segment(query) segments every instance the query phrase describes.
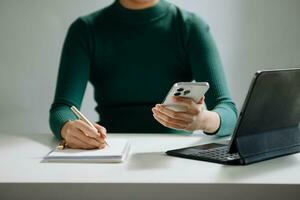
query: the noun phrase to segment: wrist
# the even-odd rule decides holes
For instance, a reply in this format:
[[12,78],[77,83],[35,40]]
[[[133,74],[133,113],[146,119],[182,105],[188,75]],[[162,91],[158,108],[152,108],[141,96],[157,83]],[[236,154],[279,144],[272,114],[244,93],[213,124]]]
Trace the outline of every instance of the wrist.
[[203,115],[202,119],[200,123],[201,129],[202,130],[206,133],[209,134],[213,134],[217,132],[217,131],[220,127],[220,117],[218,113],[212,111],[204,110],[202,114],[204,114]]
[[71,123],[71,120],[69,120],[65,123],[64,124],[63,126],[62,126],[60,134],[61,134],[61,138],[64,139],[66,138],[66,134],[68,133],[68,126],[70,121]]
[[199,128],[197,129],[205,131],[208,129],[208,125],[207,125],[209,122],[208,112],[207,110],[203,110],[201,114],[199,125]]

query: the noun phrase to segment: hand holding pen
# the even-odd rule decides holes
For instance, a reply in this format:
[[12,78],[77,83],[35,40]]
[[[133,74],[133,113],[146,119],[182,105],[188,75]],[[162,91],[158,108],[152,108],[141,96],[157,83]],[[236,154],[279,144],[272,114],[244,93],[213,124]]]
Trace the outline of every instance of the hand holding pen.
[[68,146],[69,148],[86,149],[92,149],[99,148],[101,149],[108,145],[106,141],[106,130],[104,127],[97,124],[93,124],[81,113],[75,108],[77,107],[72,107],[71,109],[75,115],[79,118],[79,120],[71,121],[67,122],[63,127],[61,131],[61,135],[63,139],[64,139],[60,145],[60,148],[64,148],[64,146]]

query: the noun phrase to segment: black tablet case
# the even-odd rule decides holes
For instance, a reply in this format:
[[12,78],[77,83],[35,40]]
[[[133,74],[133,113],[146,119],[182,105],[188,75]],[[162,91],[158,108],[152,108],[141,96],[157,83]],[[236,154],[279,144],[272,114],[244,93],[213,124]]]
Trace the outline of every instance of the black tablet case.
[[243,164],[248,164],[289,154],[300,152],[300,69],[290,69],[288,70],[262,71],[257,73],[249,92],[239,118],[239,124],[235,131],[233,142],[231,146],[230,152],[237,152],[240,154]]

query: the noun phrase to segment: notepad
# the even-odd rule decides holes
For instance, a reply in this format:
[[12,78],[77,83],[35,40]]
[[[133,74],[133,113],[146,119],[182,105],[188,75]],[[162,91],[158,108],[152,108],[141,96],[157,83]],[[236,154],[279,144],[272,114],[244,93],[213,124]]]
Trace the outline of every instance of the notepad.
[[115,163],[122,162],[126,159],[129,152],[130,145],[129,144],[128,140],[124,139],[116,139],[112,138],[108,141],[110,145],[102,149],[87,150],[73,149],[66,148],[62,150],[57,148],[56,148],[51,151],[44,157],[44,161],[49,162],[102,162]]

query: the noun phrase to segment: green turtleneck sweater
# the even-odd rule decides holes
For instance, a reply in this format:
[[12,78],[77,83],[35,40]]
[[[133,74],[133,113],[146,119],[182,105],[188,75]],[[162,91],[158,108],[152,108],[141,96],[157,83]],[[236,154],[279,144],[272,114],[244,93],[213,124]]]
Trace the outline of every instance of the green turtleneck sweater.
[[184,82],[194,80],[198,82],[209,82],[211,88],[206,94],[206,103],[207,109],[218,113],[221,119],[221,125],[216,134],[220,136],[232,134],[236,122],[237,114],[236,108],[230,96],[219,55],[208,26],[203,20],[194,14],[181,9],[163,0],[162,0],[153,7],[141,10],[132,10],[124,8],[117,0],[110,6],[88,15],[77,19],[70,27],[63,47],[54,101],[50,110],[50,127],[54,134],[60,139],[60,132],[63,125],[69,120],[77,119],[70,109],[72,105],[80,108],[88,80],[94,86],[94,97],[97,103],[95,110],[99,113],[100,124],[107,128],[109,133],[117,132],[130,133],[164,133],[181,132],[164,127],[153,118],[151,108],[157,103],[161,103],[174,82]]

